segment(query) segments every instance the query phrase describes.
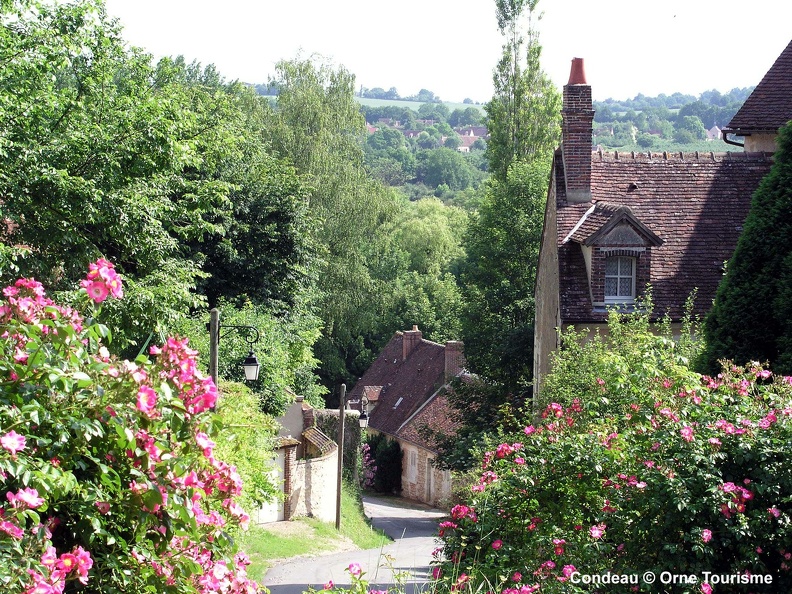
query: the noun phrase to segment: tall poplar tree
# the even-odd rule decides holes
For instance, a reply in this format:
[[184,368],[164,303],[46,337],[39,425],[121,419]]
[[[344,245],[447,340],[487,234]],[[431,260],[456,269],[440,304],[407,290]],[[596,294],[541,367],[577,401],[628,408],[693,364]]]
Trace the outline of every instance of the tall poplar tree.
[[472,463],[470,452],[486,441],[488,433],[503,425],[530,394],[533,355],[534,287],[551,155],[560,137],[561,97],[540,65],[541,48],[535,28],[537,0],[495,0],[497,21],[505,40],[502,57],[494,69],[494,95],[485,108],[489,135],[487,155],[491,176],[478,212],[473,214],[463,241],[467,255],[461,273],[465,310],[462,322],[466,356],[471,369],[486,380],[480,385],[462,387],[454,394],[452,403],[459,416],[460,429],[455,438],[443,443],[443,465],[461,469]]
[[503,385],[504,389],[513,393],[526,391],[531,382],[534,306],[533,293],[551,154],[560,136],[560,95],[541,68],[538,34],[532,25],[536,18],[537,0],[495,0],[498,26],[505,38],[502,56],[494,70],[495,95],[486,106],[489,139],[487,149],[491,178],[478,212],[473,215],[464,240],[467,256],[462,275],[467,310],[463,323],[467,356],[474,370]]
[[560,94],[541,67],[541,49],[538,32],[533,25],[540,17],[535,10],[539,0],[495,0],[498,27],[505,40],[502,56],[493,73],[494,96],[485,106],[486,120],[490,136],[487,147],[487,154],[490,172],[496,180],[505,182],[509,168],[513,162],[548,158],[559,140],[561,99]]

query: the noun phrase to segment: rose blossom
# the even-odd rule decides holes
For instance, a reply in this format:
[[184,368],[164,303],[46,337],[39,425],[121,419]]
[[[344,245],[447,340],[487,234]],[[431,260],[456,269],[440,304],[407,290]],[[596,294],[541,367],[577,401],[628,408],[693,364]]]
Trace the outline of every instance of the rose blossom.
[[17,452],[23,450],[26,446],[26,438],[12,430],[0,437],[0,444],[5,450],[9,451],[12,455],[16,455]]

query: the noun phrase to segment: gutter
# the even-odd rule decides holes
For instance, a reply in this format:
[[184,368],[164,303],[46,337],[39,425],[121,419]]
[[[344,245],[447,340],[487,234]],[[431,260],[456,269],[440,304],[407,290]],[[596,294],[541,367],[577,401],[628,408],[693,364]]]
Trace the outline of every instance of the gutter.
[[727,144],[739,147],[744,148],[744,142],[742,143],[733,140],[729,140],[728,135],[729,133],[733,134],[733,132],[727,132],[725,128],[722,131],[722,138]]

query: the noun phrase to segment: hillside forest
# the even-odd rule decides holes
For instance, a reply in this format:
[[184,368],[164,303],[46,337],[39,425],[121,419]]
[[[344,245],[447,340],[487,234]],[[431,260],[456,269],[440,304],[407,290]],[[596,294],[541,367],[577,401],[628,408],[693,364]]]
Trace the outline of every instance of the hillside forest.
[[[261,333],[255,348],[263,369],[255,386],[265,412],[278,413],[296,391],[317,405],[335,405],[339,384],[353,385],[394,332],[416,326],[432,341],[464,340],[469,366],[492,382],[494,402],[530,392],[534,279],[551,153],[558,141],[560,94],[541,70],[536,32],[514,35],[515,20],[503,19],[503,60],[494,66],[495,95],[485,106],[469,104],[451,109],[425,88],[406,106],[394,89],[392,105],[364,105],[377,92],[358,88],[352,72],[317,58],[281,60],[270,80],[257,86],[227,80],[214,68],[173,56],[154,63],[150,55],[125,43],[121,24],[108,17],[100,0],[71,4],[17,2],[3,3],[0,157],[0,211],[6,223],[0,248],[0,274],[5,284],[20,276],[34,277],[65,301],[88,263],[102,257],[111,260],[126,282],[125,306],[104,306],[100,321],[113,329],[112,351],[132,358],[171,332],[185,337],[206,356],[208,308],[220,307],[223,323],[254,325]],[[597,103],[595,143],[609,150],[728,150],[722,141],[706,141],[707,129],[725,124],[751,90],[735,89],[724,95],[714,90],[697,97],[674,94]],[[227,379],[241,379],[237,364],[249,349],[243,337],[230,335],[221,348],[220,374]]]

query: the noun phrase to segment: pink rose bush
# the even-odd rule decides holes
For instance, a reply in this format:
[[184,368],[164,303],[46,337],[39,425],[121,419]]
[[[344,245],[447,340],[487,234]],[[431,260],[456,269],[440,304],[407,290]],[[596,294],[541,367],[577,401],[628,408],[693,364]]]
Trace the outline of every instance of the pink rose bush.
[[[228,531],[250,520],[237,501],[243,486],[237,469],[216,457],[212,439],[219,427],[211,412],[218,398],[214,383],[197,369],[196,352],[183,340],[172,338],[151,350],[152,359],[142,356],[133,362],[112,358],[103,344],[108,332],[104,327],[86,321],[78,310],[54,303],[35,279],[21,279],[3,290],[0,313],[0,438],[0,581],[10,591],[31,594],[50,594],[89,588],[91,592],[257,593],[260,587],[246,577],[247,557],[236,551]],[[92,264],[82,285],[84,304],[92,311],[108,298],[123,298],[122,280],[110,262],[101,259]]]
[[[673,574],[772,574],[774,591],[792,591],[792,471],[789,463],[792,440],[792,378],[778,377],[756,362],[740,368],[729,364],[718,377],[699,376],[686,366],[691,353],[681,344],[649,331],[645,315],[611,321],[610,336],[572,344],[560,356],[542,394],[544,403],[524,412],[524,428],[507,433],[484,454],[478,480],[472,485],[468,499],[451,510],[451,518],[441,524],[443,548],[436,562],[439,590],[460,591],[459,577],[465,575],[464,590],[518,593],[590,591],[586,585],[573,583],[574,574],[669,572]],[[661,592],[669,586],[641,584],[641,591]]]

